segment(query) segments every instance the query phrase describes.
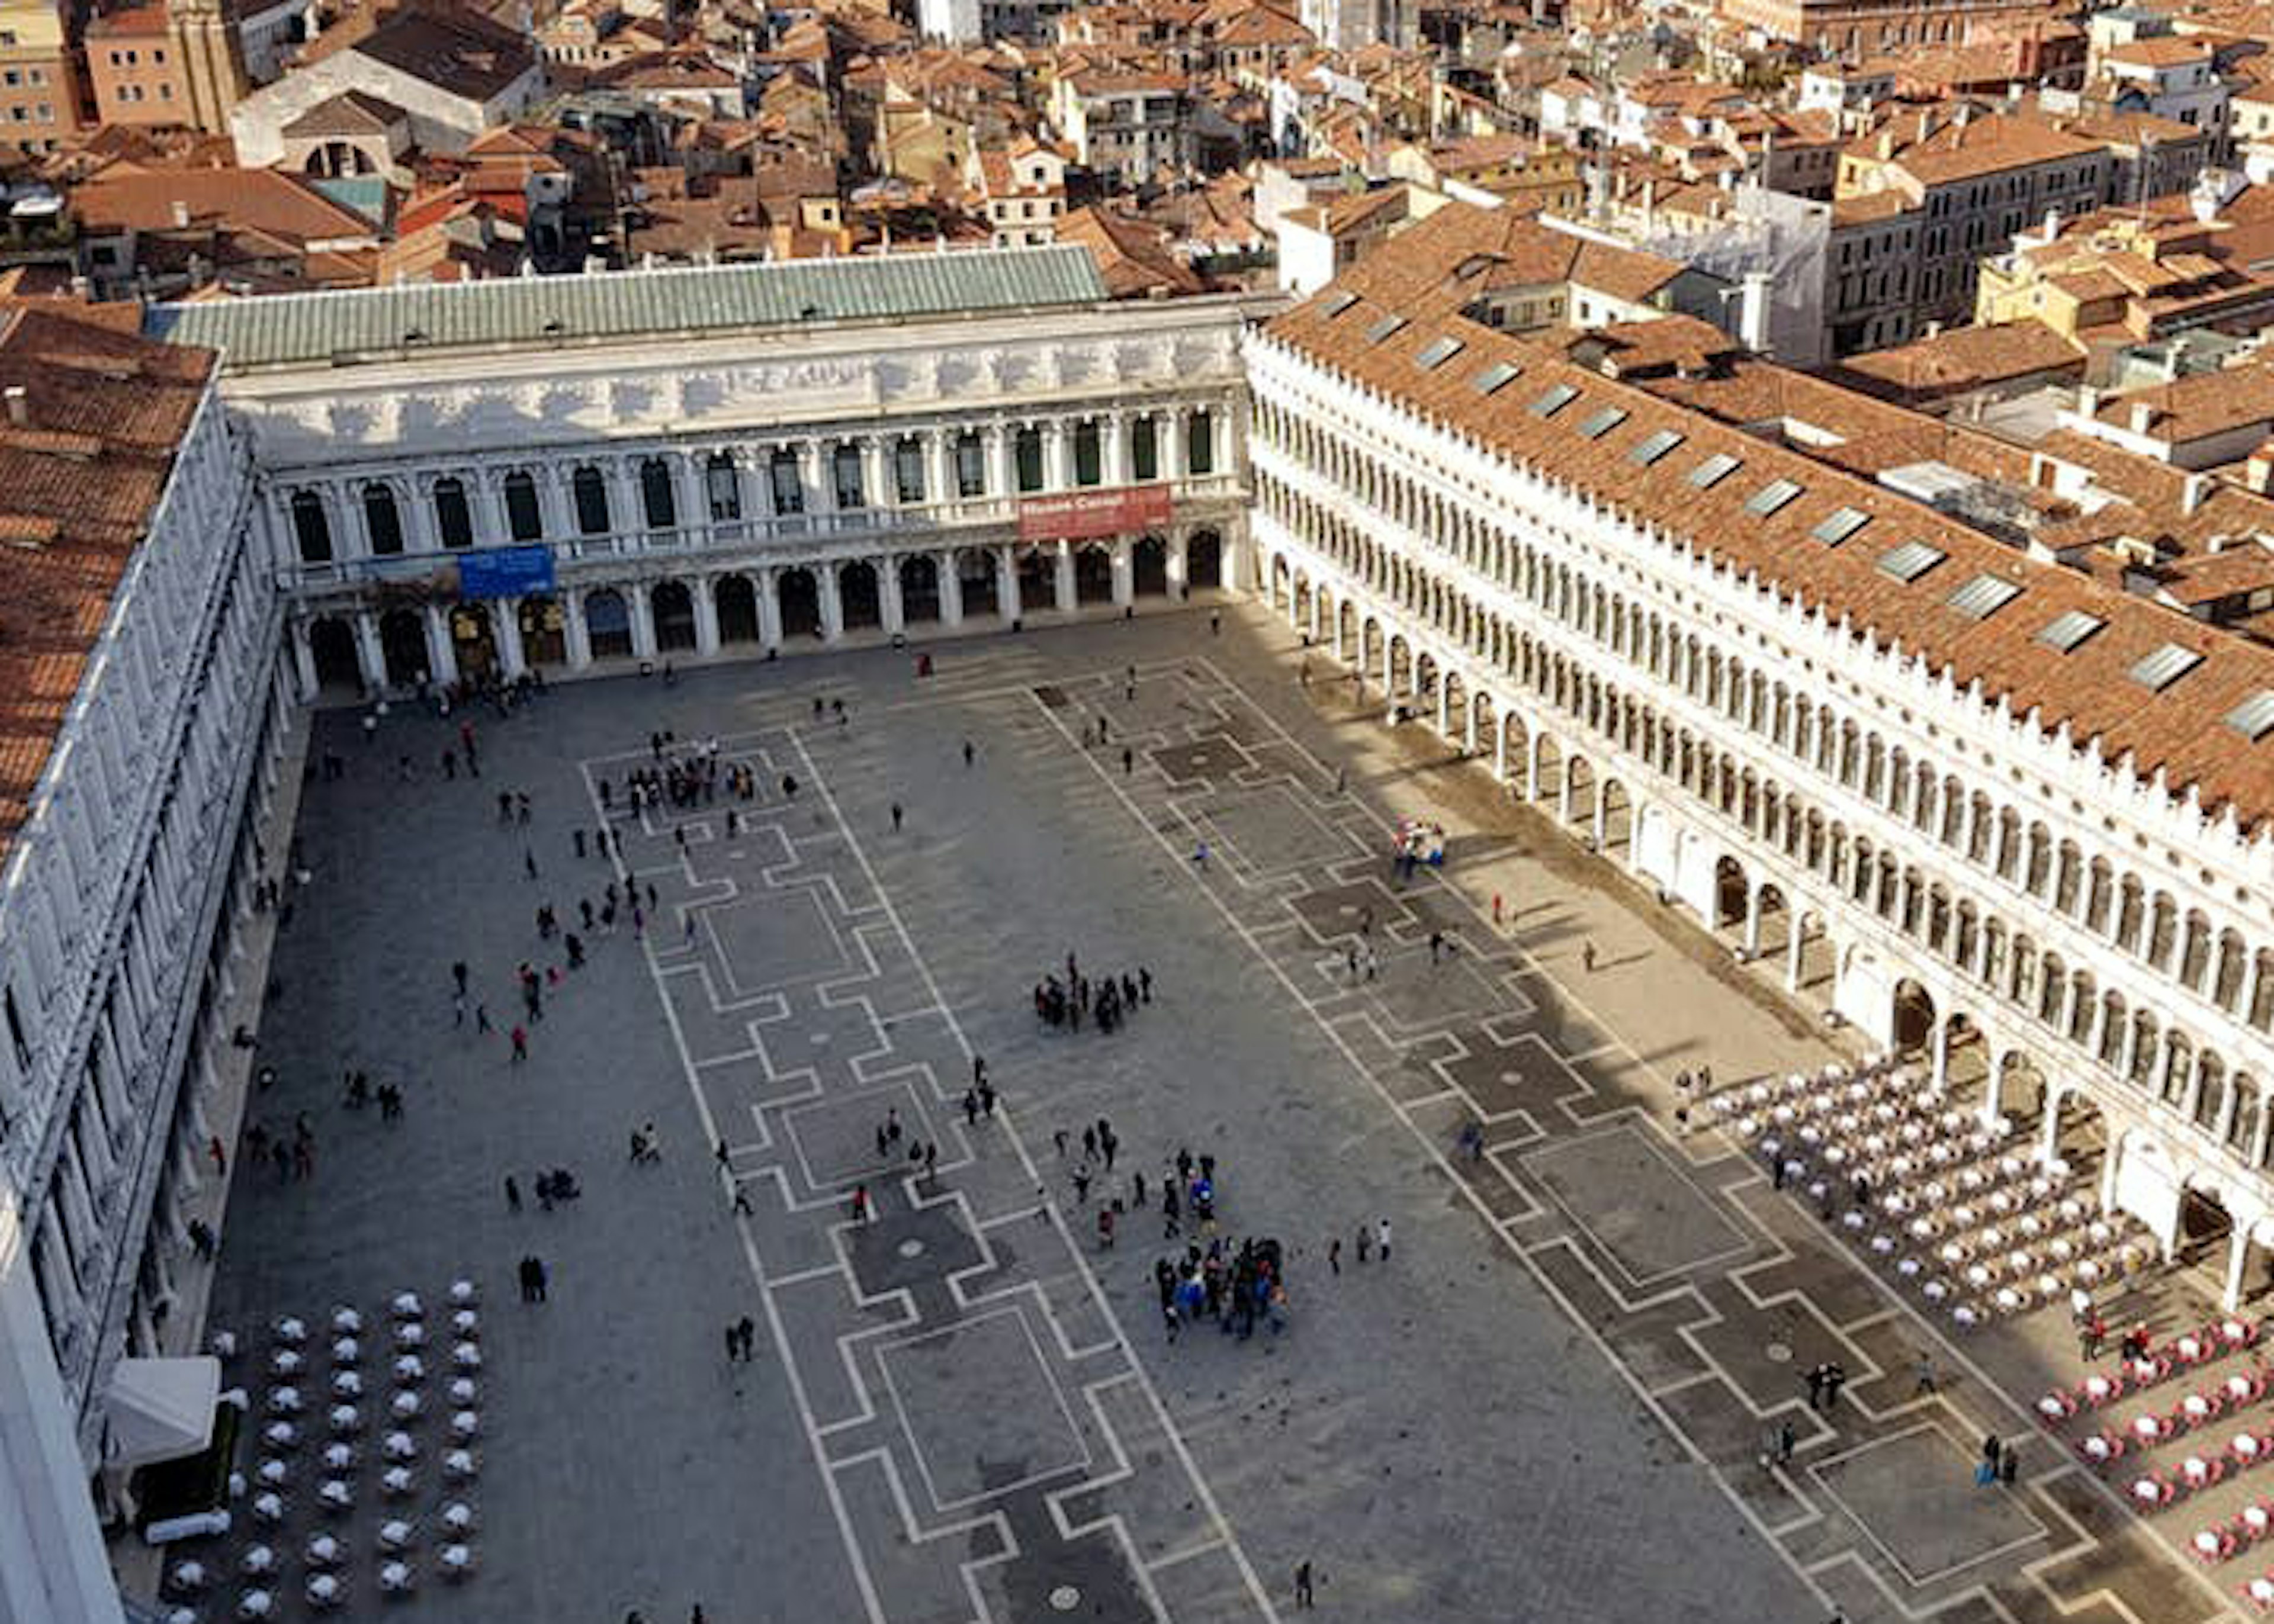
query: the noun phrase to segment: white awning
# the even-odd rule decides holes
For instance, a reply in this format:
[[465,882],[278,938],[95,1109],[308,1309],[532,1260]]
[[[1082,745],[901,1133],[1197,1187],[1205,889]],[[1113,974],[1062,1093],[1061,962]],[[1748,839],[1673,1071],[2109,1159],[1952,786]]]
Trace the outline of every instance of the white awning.
[[122,1359],[115,1368],[106,1398],[109,1431],[108,1465],[129,1467],[192,1455],[208,1447],[222,1375],[219,1359],[209,1357]]

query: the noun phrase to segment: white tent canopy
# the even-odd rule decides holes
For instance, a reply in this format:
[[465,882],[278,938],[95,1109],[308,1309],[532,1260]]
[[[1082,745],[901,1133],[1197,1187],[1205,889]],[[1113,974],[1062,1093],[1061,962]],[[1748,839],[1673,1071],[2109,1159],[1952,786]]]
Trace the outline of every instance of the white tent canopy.
[[107,1465],[122,1468],[177,1458],[205,1449],[210,1442],[221,1376],[220,1360],[208,1357],[123,1358],[114,1369],[106,1402],[109,1436]]

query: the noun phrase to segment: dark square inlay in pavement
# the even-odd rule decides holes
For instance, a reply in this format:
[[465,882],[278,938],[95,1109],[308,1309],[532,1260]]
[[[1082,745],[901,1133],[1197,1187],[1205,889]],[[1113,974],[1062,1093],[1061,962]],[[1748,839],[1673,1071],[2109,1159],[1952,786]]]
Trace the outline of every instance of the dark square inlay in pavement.
[[807,890],[767,892],[701,910],[703,919],[715,936],[735,995],[744,996],[844,972],[849,964],[843,945],[817,898]]
[[1931,1427],[1922,1427],[1871,1443],[1811,1467],[1811,1475],[1847,1510],[1914,1584],[1931,1582],[2045,1536],[2045,1530],[2018,1493],[2007,1488],[1975,1489],[1972,1485],[1973,1458],[1969,1452]]
[[1638,1288],[1660,1278],[1742,1253],[1750,1244],[1746,1234],[1723,1215],[1720,1205],[1696,1186],[1648,1135],[1630,1125],[1624,1125],[1547,1147],[1524,1158],[1524,1163]]
[[[1090,1457],[1081,1432],[1022,1314],[1005,1309],[879,1349],[879,1364],[933,1505],[942,1511],[1051,1476],[1088,1467]],[[1016,1402],[975,1402],[975,1390],[1017,1396]]]
[[1316,940],[1336,942],[1359,934],[1367,909],[1373,912],[1377,936],[1384,932],[1389,920],[1404,915],[1404,905],[1377,880],[1363,880],[1352,883],[1316,887],[1286,903]]
[[1159,747],[1149,753],[1153,764],[1168,778],[1182,785],[1210,780],[1228,782],[1231,776],[1248,764],[1246,754],[1234,742],[1218,733]]

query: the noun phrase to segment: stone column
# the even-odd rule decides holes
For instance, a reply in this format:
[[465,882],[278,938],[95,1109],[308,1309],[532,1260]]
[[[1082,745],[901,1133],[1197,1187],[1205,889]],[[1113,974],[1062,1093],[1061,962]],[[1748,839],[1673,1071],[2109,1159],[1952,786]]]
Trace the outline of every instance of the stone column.
[[1170,598],[1176,601],[1182,601],[1187,594],[1189,576],[1189,533],[1181,531],[1172,534],[1169,540],[1165,565],[1166,583]]
[[[547,541],[565,541],[576,536],[576,502],[571,495],[571,480],[576,480],[576,470],[560,462],[542,462],[530,470],[530,492],[537,500],[537,528]],[[505,540],[505,476],[498,476],[498,539]]]
[[1108,486],[1120,486],[1128,483],[1128,451],[1129,423],[1126,413],[1114,411],[1105,415],[1100,424],[1102,483]]
[[1056,610],[1062,614],[1073,615],[1078,608],[1073,549],[1073,544],[1062,540],[1058,543],[1053,563],[1053,579]]
[[1173,482],[1181,481],[1186,477],[1184,462],[1185,408],[1171,407],[1160,413],[1156,419],[1156,460],[1163,479]]
[[810,516],[834,511],[834,492],[820,441],[808,438],[798,442],[795,447],[805,512]]
[[354,631],[362,678],[366,689],[375,692],[384,688],[387,680],[386,664],[375,613],[366,608],[354,611]]
[[840,640],[844,631],[843,611],[836,564],[823,564],[815,569],[823,637],[825,643],[832,643]]
[[502,675],[509,680],[525,673],[529,669],[519,622],[520,611],[523,599],[516,597],[501,599],[487,606],[486,612],[493,613]]
[[458,675],[448,613],[443,606],[431,603],[423,607],[429,665],[429,675],[435,683],[446,685],[457,680]]
[[707,540],[710,531],[710,510],[704,471],[707,453],[690,451],[666,452],[666,464],[672,476],[675,525],[683,545],[698,545]]
[[2191,1124],[2195,1121],[2202,1084],[2202,1057],[2200,1052],[2190,1052],[2180,1108],[2182,1116]]
[[715,592],[718,578],[709,575],[693,577],[689,583],[695,610],[698,656],[713,657],[719,651],[721,642]]
[[570,590],[561,594],[563,613],[565,650],[568,664],[574,671],[590,668],[593,658],[581,590]]
[[753,572],[758,613],[760,639],[762,646],[768,650],[779,650],[784,639],[778,588],[777,571],[769,568]]
[[1796,905],[1788,905],[1789,915],[1786,981],[1788,992],[1796,993],[1800,990],[1803,971],[1803,958],[1805,942],[1804,934],[1805,917]]
[[1005,545],[996,549],[997,590],[1000,616],[1005,624],[1019,619],[1022,613],[1020,583],[1013,548]]
[[1111,560],[1112,602],[1118,606],[1127,607],[1134,601],[1133,573],[1133,542],[1128,537],[1120,537],[1112,543]]
[[882,435],[868,435],[858,440],[865,506],[874,508],[892,508],[898,504],[897,484],[888,458],[885,440]]
[[900,574],[900,558],[896,555],[886,555],[873,561],[877,574],[882,628],[888,635],[898,635],[905,631],[905,612]]
[[959,500],[953,438],[950,430],[934,429],[924,432],[922,438],[924,459],[925,478],[924,501],[930,506]]
[[305,618],[294,617],[288,624],[293,657],[298,699],[304,703],[312,703],[320,693],[320,682],[312,652],[309,623]]
[[1043,422],[1044,488],[1049,491],[1066,491],[1075,487],[1072,435],[1069,424],[1064,418],[1050,417]]
[[[482,468],[475,470],[466,481],[475,544],[504,544],[512,539],[504,489],[505,478],[515,470],[509,468]],[[541,529],[547,537],[565,535],[568,531],[553,523],[557,514],[548,489],[554,477],[549,465],[542,465],[531,471],[533,491],[538,502]]]
[[431,478],[415,477],[408,482],[409,492],[408,512],[404,516],[405,543],[410,550],[419,553],[440,551],[440,543],[433,508]]
[[653,659],[658,652],[650,585],[644,582],[632,583],[626,590],[630,614],[630,625],[634,655],[640,659]]
[[647,526],[640,485],[634,473],[631,459],[622,456],[611,456],[602,460],[599,465],[604,472],[609,521],[607,533],[614,537],[638,537],[645,532]]
[[956,628],[962,624],[964,614],[957,553],[951,549],[935,555],[935,567],[938,573],[941,622],[945,628]]
[[1013,456],[1014,430],[1012,425],[998,422],[987,425],[983,432],[986,467],[987,495],[999,499],[1015,499],[1018,493]]

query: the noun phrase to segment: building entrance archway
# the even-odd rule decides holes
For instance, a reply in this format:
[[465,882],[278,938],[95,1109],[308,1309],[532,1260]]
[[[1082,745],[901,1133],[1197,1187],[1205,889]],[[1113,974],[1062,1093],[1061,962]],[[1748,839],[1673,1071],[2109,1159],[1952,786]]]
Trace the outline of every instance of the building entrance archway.
[[903,623],[911,625],[936,623],[941,617],[941,599],[938,568],[933,557],[920,553],[900,560],[898,570]]
[[1186,576],[1188,590],[1209,590],[1221,589],[1223,585],[1223,548],[1220,536],[1214,529],[1195,531],[1187,543]]
[[361,693],[364,684],[360,660],[352,626],[343,617],[328,615],[316,617],[308,626],[307,635],[319,693],[335,695]]
[[429,676],[430,667],[425,619],[419,609],[399,607],[386,612],[380,620],[380,644],[387,681],[391,687],[413,688]]
[[699,644],[694,595],[685,583],[666,580],[654,586],[650,598],[658,651],[666,653],[694,651]]
[[721,644],[753,644],[761,641],[762,630],[756,587],[748,576],[727,574],[714,584],[714,598]]
[[1132,556],[1133,592],[1139,598],[1166,596],[1168,590],[1168,548],[1165,540],[1157,535],[1146,535],[1134,543]]
[[876,567],[866,560],[855,560],[841,566],[837,573],[841,622],[846,629],[870,629],[882,627],[881,588]]
[[566,659],[565,615],[559,601],[551,596],[534,596],[523,599],[517,608],[517,621],[525,660],[531,665],[562,664]]
[[799,636],[822,637],[823,631],[818,586],[812,571],[802,567],[784,569],[777,578],[777,592],[781,628],[784,637]]
[[1000,616],[1001,611],[996,558],[983,550],[968,549],[957,553],[954,560],[961,605],[966,616]]
[[613,588],[604,588],[587,592],[583,604],[591,650],[595,658],[629,658],[634,649],[629,608],[622,593]]

